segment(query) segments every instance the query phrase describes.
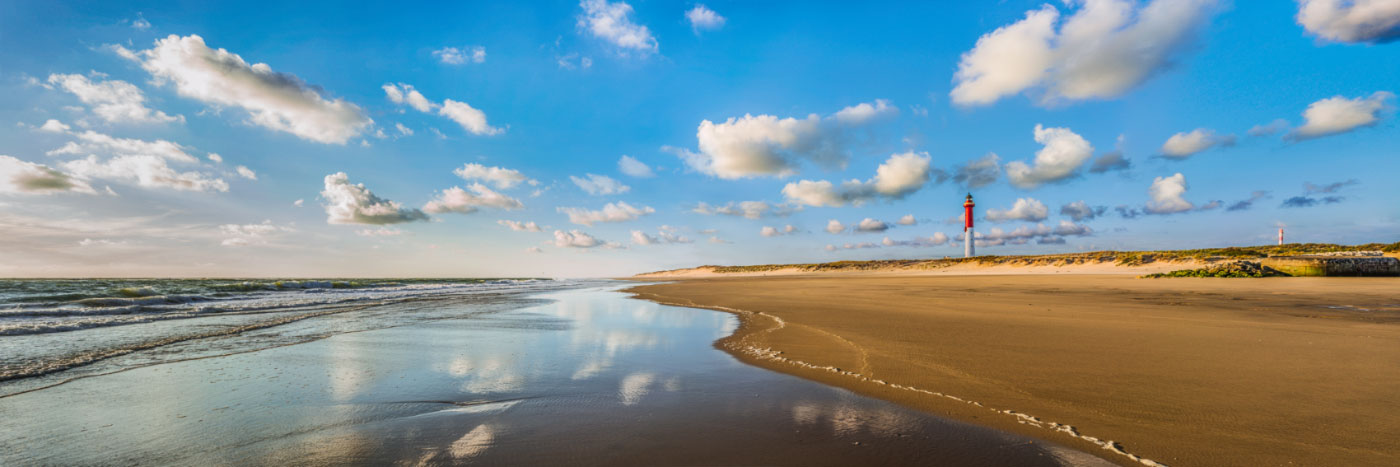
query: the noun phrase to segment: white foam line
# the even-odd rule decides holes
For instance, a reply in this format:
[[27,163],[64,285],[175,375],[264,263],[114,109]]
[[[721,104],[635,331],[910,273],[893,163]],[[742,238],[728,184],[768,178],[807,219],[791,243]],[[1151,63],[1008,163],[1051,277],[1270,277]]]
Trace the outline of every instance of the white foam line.
[[[1073,426],[1043,420],[1037,417],[1011,410],[988,407],[979,402],[965,399],[952,395],[870,378],[857,372],[843,370],[839,367],[818,365],[782,356],[782,352],[769,348],[734,342],[727,342],[721,345],[732,351],[751,356],[757,359],[783,363],[809,369],[825,371],[897,389],[920,393],[948,399],[987,409],[996,413],[1015,417],[1018,423],[1048,430],[1088,442],[1144,465],[1155,467],[1167,467],[1167,465],[1127,452],[1116,442],[1082,434]],[[750,337],[771,332],[786,327],[785,321],[778,317],[764,313],[718,306],[700,306],[695,307],[721,310],[747,316],[761,316],[772,321],[777,325],[740,339],[745,341]]]

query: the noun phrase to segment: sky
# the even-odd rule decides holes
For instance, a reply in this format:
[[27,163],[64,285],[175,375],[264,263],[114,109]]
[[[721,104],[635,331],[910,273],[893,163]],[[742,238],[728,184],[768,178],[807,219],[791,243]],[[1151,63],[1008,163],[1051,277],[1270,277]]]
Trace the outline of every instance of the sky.
[[0,276],[17,277],[598,277],[709,264],[749,264],[959,256],[963,250],[962,202],[973,194],[979,254],[1035,254],[1118,249],[1177,249],[1274,243],[1281,227],[1290,242],[1400,242],[1400,145],[1394,116],[1400,84],[1400,0],[1341,1],[1111,0],[886,3],[609,1],[389,3],[351,8],[337,2],[21,2],[0,2]]

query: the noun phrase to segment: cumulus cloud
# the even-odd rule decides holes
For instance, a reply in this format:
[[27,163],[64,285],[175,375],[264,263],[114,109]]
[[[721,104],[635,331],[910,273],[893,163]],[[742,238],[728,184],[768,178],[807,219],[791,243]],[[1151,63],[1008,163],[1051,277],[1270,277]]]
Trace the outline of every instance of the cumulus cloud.
[[656,53],[660,45],[646,26],[634,23],[631,17],[633,9],[629,4],[621,1],[611,2],[604,0],[583,0],[580,4],[583,11],[577,20],[577,27],[591,35],[614,45],[623,53],[634,52],[645,54]]
[[839,234],[843,232],[846,227],[842,223],[835,219],[831,219],[825,229],[828,233],[835,234]]
[[605,242],[579,230],[574,229],[566,232],[561,230],[555,230],[553,234],[554,238],[553,245],[559,248],[582,248],[584,249],[602,246],[609,247],[619,247],[620,245],[613,243]]
[[6,155],[0,155],[0,194],[46,194],[66,192],[75,192],[89,194],[96,194],[93,188],[84,181],[72,175],[46,165],[31,163]]
[[505,132],[504,128],[494,127],[489,124],[486,114],[466,103],[448,99],[439,104],[428,99],[411,85],[403,83],[388,83],[380,87],[385,91],[387,99],[396,104],[405,105],[424,113],[434,113],[447,118],[455,122],[465,130],[475,135],[495,135]]
[[1045,128],[1038,124],[1034,129],[1034,140],[1044,146],[1036,155],[1031,165],[1018,161],[1009,162],[1005,167],[1008,178],[1013,185],[1027,189],[1036,188],[1042,184],[1065,180],[1074,176],[1082,165],[1092,157],[1094,148],[1086,139],[1066,128]]
[[1183,197],[1188,188],[1184,174],[1178,173],[1168,177],[1155,177],[1148,190],[1150,199],[1146,204],[1144,211],[1149,214],[1170,214],[1192,210],[1195,206]]
[[570,176],[571,181],[581,189],[591,195],[610,195],[626,193],[630,190],[630,187],[616,180],[606,176],[588,173],[584,177]]
[[173,84],[179,95],[217,106],[239,108],[248,112],[251,123],[277,131],[286,132],[310,141],[341,144],[358,135],[373,123],[358,106],[343,99],[327,99],[318,87],[308,85],[294,75],[273,71],[269,65],[262,63],[250,64],[238,55],[223,49],[212,49],[206,46],[203,38],[197,35],[182,37],[172,35],[156,41],[152,49],[134,53],[117,47],[119,54],[135,60],[161,84]]
[[884,232],[890,228],[890,224],[871,218],[865,218],[854,226],[853,231],[863,233],[873,233]]
[[446,189],[439,193],[438,197],[424,205],[423,211],[434,214],[449,213],[470,214],[483,207],[487,207],[505,210],[523,209],[523,204],[516,199],[495,191],[480,183],[473,183],[466,186],[466,190],[460,187],[453,187]]
[[1108,208],[1104,206],[1090,206],[1084,200],[1078,201],[1062,205],[1059,212],[1060,215],[1070,217],[1073,221],[1077,222],[1085,220],[1090,220],[1102,215]]
[[619,171],[628,176],[639,178],[648,178],[656,175],[649,166],[638,160],[627,155],[622,155],[618,162]]
[[452,65],[460,65],[468,63],[481,64],[486,60],[486,51],[484,46],[472,46],[463,48],[451,47],[446,47],[433,51],[432,55],[440,60],[441,63]]
[[65,133],[69,131],[71,127],[55,119],[47,119],[44,124],[38,127],[38,130],[51,133]]
[[1131,168],[1131,161],[1125,157],[1121,150],[1115,150],[1103,154],[1093,161],[1088,172],[1098,174],[1113,171],[1121,171]]
[[558,212],[568,215],[570,222],[581,225],[590,226],[596,223],[627,222],[655,212],[653,208],[645,206],[638,208],[623,202],[607,203],[601,210],[590,210],[583,208],[563,207],[557,208]]
[[712,30],[721,28],[726,23],[726,18],[702,4],[696,4],[696,6],[685,13],[685,17],[690,24],[694,32],[698,34],[701,30]]
[[999,177],[1001,173],[999,156],[994,153],[988,153],[982,157],[956,167],[952,180],[965,188],[974,189],[989,185],[995,182]]
[[763,201],[743,201],[738,203],[730,202],[721,206],[713,206],[703,202],[698,203],[692,212],[707,215],[724,215],[742,217],[749,219],[759,219],[769,217],[786,217],[802,209],[802,206],[786,203],[774,204]]
[[499,189],[510,189],[522,183],[528,183],[532,185],[537,183],[516,170],[500,167],[490,167],[475,163],[467,163],[463,167],[453,170],[454,174],[467,181],[481,181],[489,183]]
[[1181,160],[1216,146],[1232,146],[1236,140],[1235,135],[1218,135],[1212,130],[1199,128],[1192,131],[1177,133],[1170,137],[1162,146],[1160,150],[1163,157]]
[[276,225],[270,220],[257,224],[225,224],[220,226],[220,230],[225,238],[221,241],[221,245],[227,247],[235,247],[261,245],[266,245],[270,239],[282,233],[295,231],[289,227]]
[[84,76],[75,74],[51,74],[47,80],[50,85],[57,86],[78,97],[80,101],[92,107],[93,113],[105,121],[112,123],[163,123],[177,121],[183,121],[183,117],[167,115],[163,112],[146,107],[144,95],[139,88],[127,82],[118,80],[100,81],[93,81]]
[[764,226],[760,231],[760,235],[767,237],[772,237],[790,235],[798,232],[797,228],[790,224],[780,228],[769,226]]
[[324,179],[324,186],[321,196],[326,202],[327,222],[331,224],[354,224],[383,225],[428,220],[428,215],[417,209],[407,208],[396,202],[378,197],[362,184],[353,184],[349,182],[347,174],[343,172],[327,175]]
[[1400,3],[1392,0],[1300,0],[1298,13],[1296,19],[1309,33],[1331,41],[1354,43],[1381,43],[1393,41],[1400,38]]
[[1303,114],[1305,123],[1288,134],[1288,138],[1294,140],[1302,140],[1343,133],[1363,127],[1372,126],[1379,122],[1383,114],[1392,108],[1387,102],[1394,98],[1394,94],[1384,91],[1378,91],[1367,97],[1349,98],[1337,96],[1320,100],[1310,104]]
[[1022,221],[1037,222],[1046,219],[1048,215],[1048,207],[1042,202],[1033,198],[1019,198],[1010,209],[1003,210],[999,209],[988,209],[986,213],[986,219],[992,222]]
[[665,147],[663,149],[677,154],[690,167],[696,171],[726,179],[734,179],[765,176],[788,176],[796,173],[800,162],[805,160],[829,168],[841,168],[848,161],[857,139],[850,134],[853,129],[866,127],[885,116],[897,114],[899,109],[883,100],[878,100],[872,104],[866,103],[848,107],[826,117],[811,114],[804,118],[781,118],[771,115],[746,115],[718,123],[707,120],[702,121],[697,130],[698,153],[679,148]]
[[828,181],[814,181],[804,180],[787,184],[781,192],[790,202],[811,206],[825,206],[840,207],[848,203],[859,205],[879,199],[898,200],[916,192],[926,184],[930,177],[930,157],[925,153],[907,153],[893,155],[878,167],[875,176],[867,181],[851,180],[842,183],[838,186]]
[[1117,97],[1169,68],[1177,58],[1190,48],[1197,31],[1209,18],[1216,4],[1215,0],[1154,0],[1140,7],[1132,0],[1089,0],[1071,3],[1081,7],[1061,23],[1059,10],[1049,4],[1028,12],[1023,20],[997,29],[979,38],[973,49],[963,54],[954,77],[955,87],[950,93],[954,104],[966,106],[991,104],[1003,97],[1033,90],[1043,105],[1063,101]]
[[901,217],[897,222],[897,224],[905,226],[910,226],[917,225],[917,220],[914,215],[910,214]]
[[542,230],[539,225],[532,221],[524,222],[509,220],[498,220],[497,223],[507,227],[514,231],[533,232],[541,232]]
[[395,123],[395,126],[400,135],[405,136],[410,136],[414,135],[414,131],[410,128],[406,126],[401,123]]

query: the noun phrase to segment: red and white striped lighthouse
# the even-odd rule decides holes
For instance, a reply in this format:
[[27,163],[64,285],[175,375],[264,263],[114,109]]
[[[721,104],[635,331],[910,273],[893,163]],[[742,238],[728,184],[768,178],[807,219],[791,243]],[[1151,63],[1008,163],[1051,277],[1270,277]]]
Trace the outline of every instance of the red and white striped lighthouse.
[[964,204],[965,212],[964,216],[965,220],[965,257],[971,257],[975,255],[974,240],[974,209],[975,204],[971,194],[969,193]]

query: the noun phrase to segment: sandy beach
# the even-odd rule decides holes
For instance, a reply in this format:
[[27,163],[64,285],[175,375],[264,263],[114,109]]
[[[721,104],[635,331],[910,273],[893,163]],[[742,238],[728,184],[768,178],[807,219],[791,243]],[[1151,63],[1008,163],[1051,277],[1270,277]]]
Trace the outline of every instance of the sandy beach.
[[1129,274],[940,275],[857,273],[727,277],[668,277],[672,282],[637,286],[629,291],[656,302],[731,311],[742,318],[739,331],[715,344],[751,364],[804,377],[937,414],[1066,444],[1125,465],[1153,462],[1170,465],[1400,465],[1400,411],[1396,411],[1400,379],[1400,281],[1392,278],[1145,279]]

